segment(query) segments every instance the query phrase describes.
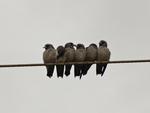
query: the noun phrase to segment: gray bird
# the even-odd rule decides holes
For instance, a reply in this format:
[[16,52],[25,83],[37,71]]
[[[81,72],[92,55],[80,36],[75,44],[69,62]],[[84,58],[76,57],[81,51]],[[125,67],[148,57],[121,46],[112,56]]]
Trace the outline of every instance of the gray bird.
[[[69,62],[73,62],[74,60],[75,52],[75,48],[73,47],[77,45],[75,45],[71,42],[68,43],[66,43],[65,46],[65,52],[64,56],[66,60],[64,61]],[[70,75],[70,71],[72,66],[71,64],[67,64],[66,66],[65,64],[65,75],[68,76]]]
[[[89,45],[86,49],[86,59],[84,60],[89,61],[95,61],[97,58],[97,49],[98,49],[96,44],[93,43]],[[84,66],[83,75],[86,75],[88,71],[92,65],[93,64],[87,64]]]
[[[83,44],[77,44],[77,48],[75,52],[75,60],[73,61],[77,62],[81,62],[85,61],[86,53],[86,52],[85,48]],[[75,67],[74,70],[75,76],[74,74],[75,78],[77,76],[81,77],[79,78],[81,79],[83,73],[84,65],[85,64],[75,64],[74,67]]]
[[[44,63],[55,63],[56,61],[56,51],[52,44],[47,44],[42,48],[45,48],[45,51],[43,53],[43,59]],[[47,72],[47,76],[51,78],[53,75],[54,69],[54,65],[48,65],[46,66]]]
[[[98,53],[97,60],[98,61],[109,61],[111,53],[107,47],[107,42],[103,40],[102,39],[99,43]],[[96,67],[96,72],[97,76],[99,74],[101,74],[102,77],[106,69],[107,65],[108,64],[104,64],[100,63],[101,64],[97,64]]]
[[[65,48],[62,46],[58,46],[57,49],[57,55],[58,53],[57,58],[57,63],[64,63],[65,61],[64,52],[65,54]],[[63,78],[64,70],[64,65],[56,65],[57,73],[57,77],[59,77]]]

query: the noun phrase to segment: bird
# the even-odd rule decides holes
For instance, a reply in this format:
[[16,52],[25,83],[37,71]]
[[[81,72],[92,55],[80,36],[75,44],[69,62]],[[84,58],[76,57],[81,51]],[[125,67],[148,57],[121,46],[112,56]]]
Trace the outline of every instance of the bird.
[[[64,63],[65,61],[64,55],[65,49],[63,46],[58,46],[57,49],[57,63]],[[64,70],[64,65],[56,65],[57,75],[58,79],[59,77],[63,78]]]
[[[77,46],[71,42],[69,42],[65,44],[65,51],[64,56],[66,60],[64,61],[67,62],[73,62],[74,60],[75,50],[74,46]],[[70,71],[72,66],[72,64],[66,64],[65,67],[65,75],[68,76],[70,75]]]
[[[82,44],[77,44],[77,47],[75,53],[75,60],[73,61],[77,62],[81,62],[85,61],[86,53],[85,46]],[[74,74],[75,78],[77,76],[81,77],[79,78],[81,79],[83,73],[82,73],[84,68],[84,64],[75,64],[74,67]]]
[[[111,53],[107,46],[107,42],[105,40],[101,40],[99,43],[99,45],[97,57],[97,61],[109,61]],[[97,76],[99,74],[101,74],[102,77],[106,69],[107,65],[107,63],[103,64],[104,63],[100,63],[96,64],[96,72]]]
[[[44,63],[55,63],[56,62],[56,58],[57,54],[56,56],[56,51],[53,45],[51,44],[44,44],[46,45],[42,48],[45,48],[45,51],[43,53],[43,59]],[[46,65],[47,73],[47,75],[50,79],[53,75],[55,65]]]
[[[87,47],[86,48],[86,56],[85,60],[88,61],[95,61],[97,58],[97,49],[98,49],[96,44],[93,43],[91,44]],[[86,75],[88,71],[92,65],[93,64],[85,64],[83,72],[83,75]]]

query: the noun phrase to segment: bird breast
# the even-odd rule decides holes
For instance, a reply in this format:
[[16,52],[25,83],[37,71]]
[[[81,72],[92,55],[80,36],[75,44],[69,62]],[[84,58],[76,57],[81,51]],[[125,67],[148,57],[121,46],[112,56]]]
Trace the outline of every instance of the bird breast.
[[75,52],[75,61],[84,61],[86,56],[86,50],[84,49],[77,49]]
[[43,54],[43,59],[44,63],[55,63],[56,61],[56,50],[54,49],[47,49],[49,50],[45,50]]
[[96,60],[97,56],[97,49],[93,47],[88,47],[86,50],[86,60],[88,61],[92,61]]
[[76,49],[69,48],[65,48],[65,52],[64,56],[66,60],[66,62],[73,61],[74,60],[75,50]]
[[63,55],[61,58],[60,56],[57,60],[57,63],[64,63],[65,61],[65,57]]
[[100,47],[99,49],[98,47],[98,58],[97,56],[98,60],[99,61],[109,61],[110,57],[110,53],[111,54],[108,48],[104,47]]

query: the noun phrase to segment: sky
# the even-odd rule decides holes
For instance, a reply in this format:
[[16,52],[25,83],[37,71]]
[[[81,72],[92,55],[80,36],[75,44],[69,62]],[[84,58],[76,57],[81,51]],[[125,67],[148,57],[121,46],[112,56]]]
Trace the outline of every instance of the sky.
[[[71,0],[0,0],[0,64],[38,63],[42,63],[43,46],[47,43],[51,43],[56,47],[71,41],[76,44],[81,42],[87,46],[91,43],[95,43],[98,44],[100,40],[106,40],[111,53],[111,60],[116,60],[149,59],[150,55],[149,49],[150,47],[150,1],[148,0]],[[138,63],[136,64],[109,64],[103,77],[96,76],[95,65],[91,67],[87,75],[80,80],[73,77],[73,68],[70,76],[62,79],[56,77],[56,72],[54,72],[54,76],[50,79],[46,76],[46,71],[45,67],[33,67],[11,68],[0,68],[0,112],[5,113],[83,113],[144,113],[150,113],[150,75],[150,63]]]

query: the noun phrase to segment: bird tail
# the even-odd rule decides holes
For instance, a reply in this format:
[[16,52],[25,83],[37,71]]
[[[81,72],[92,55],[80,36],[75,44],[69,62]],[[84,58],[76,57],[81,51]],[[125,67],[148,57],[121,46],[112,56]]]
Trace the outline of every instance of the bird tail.
[[83,75],[86,75],[92,64],[86,64],[85,66],[84,64],[83,71],[83,73],[82,71]]
[[64,69],[64,65],[56,65],[57,75],[57,77],[59,77],[63,78]]
[[70,75],[70,72],[72,65],[68,64],[66,65],[65,66],[65,75],[68,76]]
[[83,73],[86,66],[85,64],[79,64],[79,66],[80,72],[79,70],[80,73],[79,75],[81,80]]
[[78,64],[75,64],[74,67],[74,77],[81,75],[80,74],[80,69]]
[[102,70],[101,75],[102,77],[106,69],[107,65],[108,64],[104,64]]
[[50,66],[46,66],[47,70],[47,75],[50,79],[53,75],[54,69],[54,65],[48,65]]
[[102,64],[96,64],[96,73],[97,75],[102,73]]

